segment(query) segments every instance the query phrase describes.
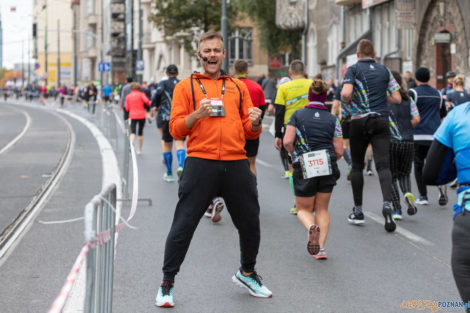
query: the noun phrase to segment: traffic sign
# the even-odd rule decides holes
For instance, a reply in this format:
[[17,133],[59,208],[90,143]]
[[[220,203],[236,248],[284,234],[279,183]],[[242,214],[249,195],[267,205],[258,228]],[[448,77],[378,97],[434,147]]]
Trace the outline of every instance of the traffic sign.
[[139,74],[143,74],[145,66],[144,65],[144,61],[142,60],[136,60],[136,73]]
[[110,72],[111,70],[111,63],[109,62],[99,62],[99,67],[98,65],[99,72]]

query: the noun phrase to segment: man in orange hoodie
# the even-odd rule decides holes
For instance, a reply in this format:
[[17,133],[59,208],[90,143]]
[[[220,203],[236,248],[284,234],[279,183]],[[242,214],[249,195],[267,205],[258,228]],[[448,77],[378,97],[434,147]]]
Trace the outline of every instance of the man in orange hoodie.
[[187,137],[187,156],[179,188],[179,200],[177,204],[171,228],[166,241],[163,270],[164,277],[156,298],[156,305],[162,307],[174,307],[173,294],[174,278],[178,272],[188,249],[195,230],[212,199],[219,195],[223,197],[240,237],[241,267],[232,278],[235,283],[246,288],[255,297],[271,297],[273,293],[261,283],[260,277],[255,270],[256,258],[258,253],[260,238],[259,213],[260,210],[255,176],[251,173],[245,150],[245,139],[257,139],[261,131],[261,110],[253,107],[247,87],[237,79],[233,79],[221,69],[226,52],[223,47],[223,37],[217,32],[207,32],[200,36],[197,55],[203,67],[203,74],[195,73],[176,85],[173,96],[170,124],[170,133],[176,139]]

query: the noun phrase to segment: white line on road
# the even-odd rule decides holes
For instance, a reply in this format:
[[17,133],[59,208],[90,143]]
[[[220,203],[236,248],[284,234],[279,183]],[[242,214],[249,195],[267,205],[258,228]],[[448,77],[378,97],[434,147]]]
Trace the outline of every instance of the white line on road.
[[[102,189],[112,183],[116,184],[117,188],[116,190],[118,199],[122,199],[122,191],[120,185],[121,177],[116,155],[111,145],[108,140],[100,130],[95,125],[84,118],[66,110],[60,109],[56,110],[71,117],[79,121],[89,129],[97,142],[101,153],[103,172]],[[64,308],[63,312],[67,313],[76,312],[83,312],[83,306],[85,295],[86,269],[83,265],[73,286],[68,300]],[[116,221],[119,221],[121,214],[121,209],[122,205],[119,201],[116,206]],[[117,243],[117,235],[116,233],[115,246]]]
[[[411,241],[428,246],[434,246],[435,244],[429,241],[424,238],[409,231],[400,226],[397,225],[397,227],[395,231],[395,233],[399,234]],[[364,211],[365,216],[366,216],[371,219],[380,224],[384,224],[384,218],[379,216],[374,213],[370,212],[366,212]]]
[[24,135],[29,128],[31,123],[31,119],[29,115],[26,111],[17,108],[13,108],[16,110],[21,112],[26,118],[26,124],[20,134],[19,134],[11,141],[5,146],[0,150],[0,155],[5,152],[18,142]]

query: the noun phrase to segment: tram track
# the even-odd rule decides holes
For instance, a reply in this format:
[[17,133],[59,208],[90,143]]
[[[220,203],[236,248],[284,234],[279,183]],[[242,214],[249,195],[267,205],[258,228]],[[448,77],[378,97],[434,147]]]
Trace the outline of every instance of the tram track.
[[[51,110],[44,110],[61,120],[65,125],[67,129],[67,141],[65,149],[60,158],[59,161],[44,184],[37,190],[29,204],[22,210],[12,222],[1,231],[0,236],[0,265],[4,262],[20,241],[22,237],[28,230],[31,226],[34,219],[40,212],[54,192],[67,171],[73,155],[76,139],[75,131],[69,121],[61,115]],[[9,149],[20,140],[29,127],[24,126],[24,133],[18,136],[6,146],[2,149]]]

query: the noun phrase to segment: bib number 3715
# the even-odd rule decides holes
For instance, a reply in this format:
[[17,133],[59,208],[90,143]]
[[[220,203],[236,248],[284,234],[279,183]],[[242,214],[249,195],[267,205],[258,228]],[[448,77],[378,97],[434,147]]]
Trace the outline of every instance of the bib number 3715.
[[300,158],[300,162],[302,167],[304,180],[315,177],[331,175],[332,173],[331,163],[330,156],[327,150],[325,148],[324,150],[320,150],[309,152],[304,153]]

